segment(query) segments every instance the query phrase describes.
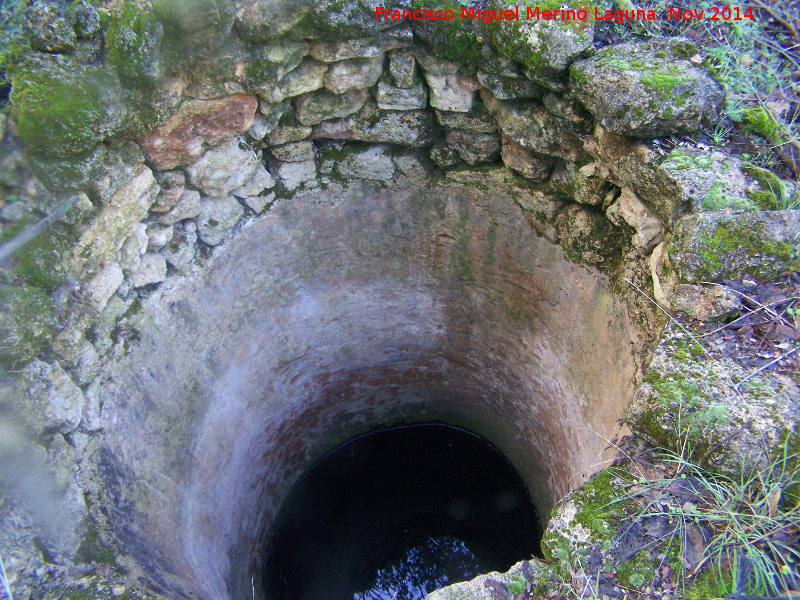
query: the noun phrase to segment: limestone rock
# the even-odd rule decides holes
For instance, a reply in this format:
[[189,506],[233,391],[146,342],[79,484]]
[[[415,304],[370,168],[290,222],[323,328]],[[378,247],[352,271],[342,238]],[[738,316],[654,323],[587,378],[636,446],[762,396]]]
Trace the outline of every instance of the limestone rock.
[[475,93],[479,86],[473,78],[460,73],[439,75],[425,71],[424,75],[429,88],[430,96],[430,106],[445,111],[469,112],[472,107]]
[[719,84],[704,70],[694,66],[690,61],[676,57],[680,43],[674,40],[662,43],[649,40],[645,42],[626,43],[605,48],[592,57],[575,63],[570,70],[570,82],[574,94],[607,130],[631,137],[651,137],[689,133],[718,121],[725,94]]
[[394,176],[395,166],[391,158],[387,153],[387,148],[383,146],[373,146],[365,151],[348,154],[344,159],[336,164],[336,169],[340,175],[348,179],[354,178],[381,181],[388,181]]
[[571,162],[560,161],[550,177],[550,185],[554,192],[561,197],[583,204],[594,205],[601,205],[612,187],[606,180],[596,176],[594,163],[588,163],[582,166]]
[[426,600],[495,600],[499,598],[512,597],[508,587],[529,582],[533,583],[540,581],[546,581],[548,577],[549,567],[537,559],[521,561],[512,566],[506,573],[499,573],[494,571],[480,575],[469,581],[452,584],[435,591],[428,595]]
[[383,111],[374,104],[367,103],[361,111],[344,119],[323,122],[315,127],[313,135],[319,138],[350,139],[378,143],[388,143],[413,147],[422,147],[432,144],[442,133],[430,112],[421,110],[407,111]]
[[404,88],[408,88],[413,85],[416,78],[416,60],[413,53],[407,50],[398,50],[389,53],[389,64],[388,66],[389,72],[394,80],[397,87]]
[[427,89],[420,78],[410,86],[404,88],[394,86],[384,79],[378,82],[376,93],[377,104],[380,109],[389,110],[410,110],[423,108],[427,107],[428,101]]
[[285,114],[291,110],[291,101],[287,100],[277,103],[271,104],[261,99],[259,101],[259,111],[266,121],[267,128],[266,130],[268,134],[277,127],[280,120]]
[[75,273],[90,274],[101,268],[100,263],[108,263],[116,260],[116,255],[126,238],[133,233],[135,225],[143,219],[157,196],[159,189],[150,169],[143,167],[140,172],[127,183],[120,187],[110,200],[107,206],[94,219],[75,245],[70,269]]
[[161,126],[144,136],[140,141],[149,159],[157,170],[166,170],[192,163],[202,155],[206,148],[215,146],[226,139],[245,132],[252,126],[257,104],[257,99],[253,95],[238,94],[211,100],[196,100],[187,102]]
[[244,209],[234,197],[229,196],[224,198],[209,198],[202,201],[200,214],[197,219],[197,230],[199,238],[208,245],[215,246],[220,244],[229,237],[233,228],[244,215]]
[[304,18],[307,12],[318,3],[317,0],[248,0],[241,3],[236,14],[237,29],[243,38],[252,43],[261,43],[273,40],[287,32]]
[[561,121],[552,115],[541,105],[511,101],[502,102],[496,99],[490,93],[483,91],[482,96],[485,106],[495,119],[503,134],[513,139],[516,143],[537,153],[563,158],[576,163],[587,156],[581,139],[576,135]]
[[172,225],[166,225],[152,224],[147,226],[146,230],[146,234],[149,241],[148,246],[148,250],[152,252],[156,252],[165,246],[172,238],[174,234],[174,229]]
[[593,116],[580,105],[554,93],[548,92],[542,97],[542,102],[547,110],[556,117],[571,124],[575,129],[576,133],[582,133],[586,134],[591,133],[594,122]]
[[304,184],[312,182],[316,180],[317,175],[315,162],[312,160],[301,162],[285,162],[275,161],[270,164],[270,170],[272,174],[287,190],[292,191]]
[[477,133],[459,130],[450,130],[446,136],[446,141],[449,146],[456,150],[462,160],[470,166],[481,163],[494,162],[500,158],[501,141],[499,133]]
[[664,239],[665,229],[661,220],[627,187],[622,189],[619,198],[606,210],[607,218],[620,227],[623,221],[633,228],[636,232],[632,240],[634,245],[646,251],[650,251]]
[[128,119],[128,110],[124,102],[124,92],[117,73],[109,66],[84,66],[63,55],[42,54],[28,58],[15,76],[11,95],[19,135],[28,149],[56,156],[65,157],[89,151],[101,141],[122,130]]
[[521,174],[522,176],[535,182],[544,182],[549,178],[556,161],[554,158],[538,154],[520,145],[507,135],[502,135],[502,160],[507,167]]
[[227,196],[230,192],[246,183],[255,173],[260,165],[259,161],[251,150],[242,147],[237,139],[232,139],[209,150],[194,163],[186,167],[189,182],[208,196],[217,197]]
[[305,141],[294,142],[278,146],[271,147],[270,152],[277,160],[285,162],[296,162],[313,161],[315,155],[314,148],[311,142],[304,140]]
[[98,311],[103,309],[113,294],[117,291],[124,281],[124,275],[121,267],[115,262],[106,262],[95,275],[89,278],[81,287],[81,292],[91,307]]
[[432,146],[429,154],[434,163],[440,168],[444,170],[452,168],[462,163],[456,150],[448,145],[444,140],[440,140]]
[[245,58],[247,65],[245,69],[246,86],[257,89],[262,86],[268,86],[282,80],[288,74],[302,64],[305,57],[309,54],[310,46],[307,41],[300,41],[284,40],[279,43],[273,43],[268,45],[256,47]]
[[137,223],[134,227],[132,233],[123,243],[119,251],[117,261],[121,268],[125,270],[133,270],[137,269],[141,261],[141,257],[147,250],[149,243],[149,239],[147,235],[147,226],[142,223]]
[[71,201],[72,203],[63,216],[58,221],[70,225],[76,225],[84,221],[91,215],[94,210],[94,206],[88,196],[83,192],[79,192],[70,196],[67,201]]
[[150,209],[154,212],[166,212],[173,208],[179,200],[185,189],[186,178],[185,174],[182,170],[176,169],[177,170],[163,171],[154,174],[161,190],[154,204]]
[[748,469],[764,468],[767,460],[782,448],[781,432],[794,430],[800,409],[800,389],[791,379],[767,372],[756,375],[737,389],[732,383],[753,374],[754,368],[744,366],[727,357],[711,358],[703,355],[703,350],[680,329],[670,323],[663,333],[644,383],[639,387],[624,413],[624,419],[636,432],[660,446],[680,452],[685,443],[694,448],[709,448],[711,452],[707,459],[715,471],[740,478],[743,465]]
[[481,85],[486,88],[499,100],[509,100],[541,98],[544,92],[542,88],[535,82],[528,79],[521,75],[514,77],[505,77],[493,73],[482,71],[477,71],[477,79]]
[[333,63],[324,77],[324,86],[335,94],[342,94],[348,91],[368,88],[374,85],[380,79],[383,69],[384,54],[381,54],[373,58],[351,59]]
[[270,145],[280,145],[292,142],[300,141],[311,136],[312,130],[311,126],[278,126],[270,133],[267,139]]
[[105,153],[105,159],[96,176],[91,183],[91,192],[95,199],[103,204],[107,204],[119,188],[131,180],[140,170],[145,161],[145,155],[141,147],[133,142],[129,142],[119,148],[112,149]]
[[[310,126],[318,124],[326,120],[344,117],[354,113],[361,109],[367,100],[368,94],[366,89],[351,90],[340,94],[325,89],[316,91],[299,97],[295,103],[297,120],[304,126]],[[274,144],[286,143],[299,140],[289,140],[282,142],[276,140],[269,143]],[[308,134],[312,133],[309,129]]]
[[614,258],[614,248],[623,244],[623,234],[614,228],[605,215],[582,205],[572,204],[556,215],[555,220],[559,243],[569,255],[573,255],[579,261],[591,264],[602,264]]
[[180,272],[190,265],[194,257],[195,249],[197,238],[196,227],[190,228],[177,228],[172,239],[161,251],[167,263]]
[[274,187],[275,181],[263,165],[259,165],[256,171],[250,180],[242,186],[233,190],[231,194],[239,198],[244,198],[258,195],[265,190]]
[[254,140],[259,141],[264,139],[272,129],[268,120],[260,114],[256,113],[252,127],[248,130],[246,135]]
[[57,363],[51,365],[35,359],[20,372],[31,403],[35,409],[24,411],[26,419],[32,427],[33,432],[38,435],[51,435],[57,432],[67,434],[75,430],[80,423],[84,399],[81,391]]
[[701,281],[718,281],[737,278],[746,273],[760,279],[771,279],[784,271],[795,271],[800,269],[800,212],[793,210],[732,213],[726,211],[708,212],[684,217],[676,224],[670,250],[670,256],[683,281],[690,283]]
[[188,71],[189,82],[186,92],[188,96],[196,99],[205,100],[240,93],[245,93],[245,75],[243,67],[246,60],[237,49],[233,48],[226,52],[222,52],[208,59],[199,61],[195,66]]
[[51,342],[54,311],[51,297],[38,288],[17,286],[1,286],[0,291],[0,301],[4,309],[0,312],[0,337],[3,341],[0,351],[0,366],[7,370],[17,369],[23,364],[47,348]]
[[365,38],[342,41],[316,41],[311,46],[310,53],[313,58],[323,62],[334,62],[357,58],[372,58],[380,56],[387,51],[407,47],[413,42],[413,34],[410,28],[405,28],[372,38]]
[[[382,33],[387,37],[405,36],[406,27],[398,28],[398,21],[389,19],[376,19],[376,8],[384,5],[383,1],[375,0],[352,2],[343,2],[339,0],[317,0],[313,11],[308,13],[295,31],[299,34],[310,38],[331,41],[347,40],[363,38],[373,38]],[[396,0],[391,4],[391,8],[410,9],[412,5],[412,0]]]
[[185,190],[176,204],[170,211],[157,217],[157,222],[163,225],[171,225],[185,219],[192,219],[199,215],[200,211],[200,193],[194,190]]
[[436,109],[435,112],[437,120],[442,126],[448,129],[456,129],[478,133],[492,133],[498,131],[498,127],[494,119],[482,103],[476,103],[471,111],[466,113],[462,112],[449,112]]
[[30,169],[45,186],[54,191],[71,191],[86,190],[95,185],[102,185],[104,171],[108,153],[104,145],[100,144],[86,152],[67,157],[56,157],[41,153],[28,151],[25,155],[25,161]]
[[34,49],[46,52],[67,52],[75,48],[76,40],[75,32],[61,5],[44,2],[36,2],[28,9],[24,23]]
[[327,64],[307,58],[300,65],[276,82],[266,82],[253,88],[258,96],[267,102],[273,104],[282,102],[287,99],[322,88],[324,84],[324,77],[329,68]]
[[149,252],[143,256],[138,268],[129,274],[130,283],[132,288],[137,288],[161,282],[165,280],[167,271],[165,258],[160,254]]
[[[520,19],[500,22],[490,29],[491,40],[501,52],[510,58],[533,69],[549,71],[556,73],[564,71],[578,56],[592,45],[594,38],[594,19],[566,21],[522,18],[528,7],[535,9],[539,6],[536,2],[525,0],[519,3]],[[569,8],[577,10],[583,9],[593,16],[594,5],[582,0],[570,4]],[[487,8],[494,10],[505,10],[509,6],[502,0],[492,0]]]
[[742,310],[743,306],[738,296],[729,287],[722,285],[705,286],[686,284],[678,284],[675,288],[670,300],[671,305],[673,309],[684,313],[691,317],[702,321],[719,319]]
[[260,214],[275,201],[276,196],[274,192],[272,192],[266,195],[251,196],[243,200],[247,206],[257,214]]

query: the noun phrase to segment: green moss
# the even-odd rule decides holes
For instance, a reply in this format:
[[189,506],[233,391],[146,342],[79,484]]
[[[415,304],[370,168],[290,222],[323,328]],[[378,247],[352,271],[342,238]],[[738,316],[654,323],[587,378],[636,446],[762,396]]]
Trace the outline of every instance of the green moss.
[[[66,75],[43,68],[22,69],[14,76],[11,97],[20,137],[28,148],[60,156],[82,153],[94,147],[97,143],[121,125],[115,118],[120,109],[121,89],[115,73],[105,67],[88,67],[80,71]],[[57,62],[51,68],[58,68]]]
[[61,262],[61,254],[68,246],[68,238],[55,227],[41,234],[35,239],[20,250],[17,255],[17,266],[14,273],[26,284],[46,290],[55,290],[63,281],[66,274]]
[[642,76],[641,81],[647,91],[655,93],[660,100],[675,99],[674,91],[677,86],[686,81],[685,79],[658,72],[651,72]]
[[767,170],[746,162],[742,167],[743,172],[759,182],[762,190],[748,192],[748,197],[755,203],[764,210],[777,210],[780,206],[784,197],[784,186],[780,179],[774,174]]
[[161,75],[160,60],[160,47],[164,30],[154,14],[129,1],[125,1],[115,7],[113,14],[109,12],[106,33],[107,61],[115,67],[121,80],[132,87],[152,87]]
[[527,586],[527,580],[523,577],[519,575],[515,575],[511,581],[508,586],[511,593],[515,596],[522,594]]
[[681,590],[684,600],[706,600],[716,598],[725,598],[731,593],[733,586],[728,572],[724,573],[729,576],[720,580],[719,574],[712,568],[706,568],[692,579],[691,583]]
[[654,574],[654,570],[657,565],[656,560],[650,548],[644,548],[638,552],[627,560],[621,563],[617,567],[617,576],[620,584],[626,587],[637,589],[641,588],[653,578]]
[[749,199],[737,197],[729,196],[722,191],[722,185],[720,181],[716,181],[702,199],[702,208],[710,211],[728,208],[735,210],[757,210],[760,205],[752,197]]
[[[702,263],[696,274],[702,279],[715,280],[722,275],[727,276],[723,259],[728,254],[744,255],[750,257],[756,257],[760,259],[756,264],[744,266],[744,271],[760,279],[769,279],[784,271],[800,270],[800,249],[787,242],[775,242],[768,239],[762,223],[739,223],[733,221],[719,223],[712,233],[700,232],[697,237],[697,247]],[[774,260],[763,261],[766,256]]]
[[781,127],[779,123],[775,121],[765,109],[759,106],[754,108],[747,108],[742,111],[742,126],[745,131],[752,133],[761,137],[772,143],[777,144],[782,142],[780,134]]
[[38,354],[47,350],[52,339],[54,310],[52,299],[43,291],[37,288],[0,285],[0,304],[3,308],[0,315],[0,368],[7,369],[19,368]]
[[75,559],[79,562],[86,563],[100,563],[116,567],[116,553],[110,548],[103,545],[99,537],[98,531],[94,522],[91,522],[87,525],[86,532],[76,553]]

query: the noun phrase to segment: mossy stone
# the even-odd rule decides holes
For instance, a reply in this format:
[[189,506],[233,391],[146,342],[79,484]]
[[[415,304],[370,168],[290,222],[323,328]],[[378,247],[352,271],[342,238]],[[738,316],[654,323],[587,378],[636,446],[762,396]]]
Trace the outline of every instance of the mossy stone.
[[153,13],[141,9],[131,2],[124,2],[115,18],[111,19],[106,32],[107,61],[115,67],[121,81],[129,87],[152,87],[163,76],[165,67],[161,52],[161,44],[164,34],[163,25],[158,21]]
[[66,273],[60,256],[68,246],[68,238],[65,234],[54,227],[42,233],[31,242],[18,251],[16,255],[18,261],[15,273],[25,284],[50,291],[56,289],[64,280]]
[[37,57],[24,66],[14,75],[12,91],[10,97],[20,137],[29,149],[61,157],[84,153],[90,150],[99,142],[119,130],[124,122],[127,112],[122,102],[123,94],[119,79],[112,69],[95,66],[82,67],[71,64],[60,57]]
[[0,285],[0,305],[4,306],[0,314],[0,351],[0,368],[7,370],[17,369],[48,348],[52,339],[53,302],[49,295],[40,289],[32,287],[10,286]]
[[[86,190],[98,176],[106,159],[107,152],[105,145],[100,144],[86,152],[67,157],[55,157],[40,152],[32,151],[27,152],[25,158],[28,166],[42,183],[50,189],[57,192]],[[40,208],[47,210],[55,207],[47,205]]]

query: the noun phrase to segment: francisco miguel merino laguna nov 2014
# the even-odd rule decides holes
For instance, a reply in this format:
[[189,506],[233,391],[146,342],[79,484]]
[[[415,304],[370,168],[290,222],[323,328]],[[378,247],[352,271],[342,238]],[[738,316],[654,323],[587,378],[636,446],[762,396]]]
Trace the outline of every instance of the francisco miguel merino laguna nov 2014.
[[[755,19],[752,8],[727,7],[711,7],[707,11],[670,7],[666,16],[667,20],[701,20],[705,17],[712,21],[751,20]],[[389,9],[378,6],[376,10],[376,20],[411,21],[451,21],[456,19],[456,12],[450,9],[430,8],[423,6],[419,9]],[[590,13],[583,9],[574,9],[565,4],[558,9],[542,9],[538,6],[533,7],[525,6],[524,20],[584,21],[590,18]],[[520,20],[519,5],[503,10],[492,10],[473,7],[461,7],[461,21],[479,21],[487,24],[493,21],[509,21]],[[602,11],[594,7],[594,21],[612,21],[619,24],[625,21],[642,20],[661,20],[654,10],[610,10]]]

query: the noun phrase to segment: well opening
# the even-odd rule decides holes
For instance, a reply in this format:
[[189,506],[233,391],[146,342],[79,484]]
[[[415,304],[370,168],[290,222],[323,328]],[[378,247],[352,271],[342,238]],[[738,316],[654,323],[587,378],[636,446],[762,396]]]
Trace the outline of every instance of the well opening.
[[474,187],[443,182],[435,187],[388,190],[366,184],[307,193],[275,206],[265,218],[250,223],[196,277],[171,281],[148,299],[134,321],[139,337],[94,392],[104,399],[105,436],[92,452],[102,486],[95,490],[115,536],[155,590],[202,598],[241,598],[261,595],[265,549],[279,509],[293,486],[313,463],[343,442],[371,431],[400,424],[439,422],[473,431],[498,448],[520,474],[540,515],[546,517],[557,500],[595,471],[632,390],[646,338],[601,271],[571,262],[555,244],[536,234],[509,190],[480,191]]

